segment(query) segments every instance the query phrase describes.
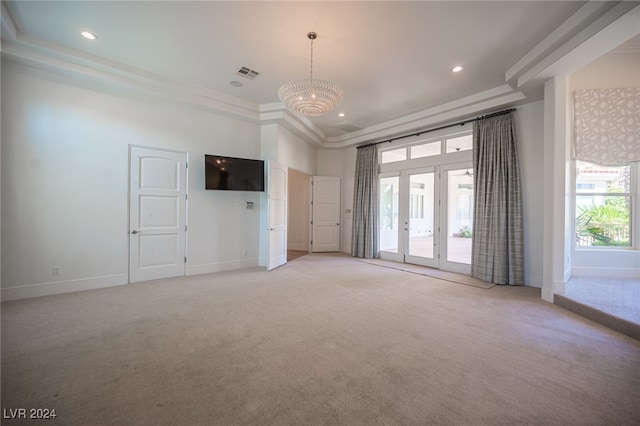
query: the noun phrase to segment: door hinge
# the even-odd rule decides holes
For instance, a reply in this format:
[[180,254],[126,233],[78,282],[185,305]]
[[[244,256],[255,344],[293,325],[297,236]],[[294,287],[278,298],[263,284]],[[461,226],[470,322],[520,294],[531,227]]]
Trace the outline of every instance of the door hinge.
[[311,225],[313,225],[313,221],[311,221]]
[[188,194],[185,194],[185,200],[188,200]]
[[187,161],[185,164],[185,168],[188,169],[188,165],[189,165]]
[[185,255],[184,259],[184,263],[187,263],[187,258]]
[[186,233],[188,228],[186,224],[185,226],[185,231]]

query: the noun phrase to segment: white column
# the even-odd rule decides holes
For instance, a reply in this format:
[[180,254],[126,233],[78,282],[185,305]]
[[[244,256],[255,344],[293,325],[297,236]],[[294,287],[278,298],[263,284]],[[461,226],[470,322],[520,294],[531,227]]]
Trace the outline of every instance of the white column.
[[571,275],[572,221],[572,198],[570,168],[571,155],[570,122],[570,111],[569,95],[567,91],[567,76],[553,77],[545,83],[544,100],[544,177],[543,181],[545,197],[544,196],[543,239],[544,254],[543,259],[543,278],[542,299],[549,302],[553,302],[553,295],[557,293],[562,294]]

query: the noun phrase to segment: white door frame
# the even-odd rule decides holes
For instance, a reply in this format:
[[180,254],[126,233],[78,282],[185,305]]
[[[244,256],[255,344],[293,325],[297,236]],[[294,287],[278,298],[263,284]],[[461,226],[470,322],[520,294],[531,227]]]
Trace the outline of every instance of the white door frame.
[[[404,256],[404,262],[414,264],[436,268],[439,268],[439,247],[441,247],[439,240],[439,220],[441,210],[439,204],[440,198],[439,171],[437,166],[412,169],[404,170],[401,176],[401,188],[404,188],[405,197],[404,202],[404,209],[400,209],[404,216],[401,221],[402,225],[402,231],[405,235],[403,244]],[[409,253],[410,249],[409,245],[411,236],[411,232],[410,225],[411,221],[409,209],[410,201],[406,198],[411,195],[410,180],[411,175],[419,174],[434,173],[433,214],[433,240],[434,244],[433,251],[433,258],[429,258],[411,255]]]
[[[447,271],[470,274],[470,264],[456,262],[447,260],[448,246],[448,203],[449,199],[448,182],[448,174],[450,170],[472,169],[472,162],[463,162],[438,165],[421,168],[399,170],[380,173],[378,177],[378,185],[381,178],[390,177],[399,177],[398,224],[398,253],[380,250],[379,255],[381,259],[404,263],[411,263],[436,268]],[[409,215],[410,175],[434,172],[434,245],[433,259],[409,256],[409,237],[410,233],[409,224]]]

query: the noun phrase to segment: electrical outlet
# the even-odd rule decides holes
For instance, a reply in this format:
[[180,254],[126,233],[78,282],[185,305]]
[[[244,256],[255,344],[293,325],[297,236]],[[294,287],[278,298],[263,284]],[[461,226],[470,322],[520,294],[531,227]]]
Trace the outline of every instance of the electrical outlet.
[[57,276],[61,274],[61,268],[58,266],[53,266],[52,269],[52,274],[53,276]]
[[242,251],[242,255],[245,257],[248,256],[248,251],[247,249],[243,249]]

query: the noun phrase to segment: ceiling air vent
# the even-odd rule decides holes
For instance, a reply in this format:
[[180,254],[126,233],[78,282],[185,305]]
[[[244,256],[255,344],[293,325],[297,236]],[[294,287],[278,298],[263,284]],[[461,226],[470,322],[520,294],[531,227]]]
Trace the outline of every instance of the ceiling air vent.
[[353,132],[360,130],[362,130],[362,127],[360,127],[352,123],[346,122],[347,121],[343,122],[337,126],[335,127],[343,131],[348,133]]
[[242,67],[238,70],[237,74],[244,77],[252,80],[256,78],[260,73],[254,70],[247,67]]

